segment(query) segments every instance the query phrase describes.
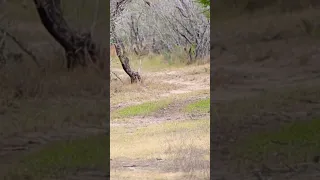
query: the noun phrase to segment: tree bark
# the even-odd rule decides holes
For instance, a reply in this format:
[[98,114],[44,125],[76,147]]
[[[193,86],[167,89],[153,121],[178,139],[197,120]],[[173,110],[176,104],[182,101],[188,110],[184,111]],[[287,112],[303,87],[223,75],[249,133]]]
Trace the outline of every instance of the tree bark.
[[67,68],[72,69],[79,65],[86,66],[87,64],[86,60],[89,58],[92,62],[96,63],[98,59],[98,53],[99,55],[98,49],[96,45],[93,41],[90,33],[80,33],[76,31],[71,29],[66,21],[63,16],[61,8],[61,0],[34,0],[35,5],[40,18],[42,23],[47,30],[58,43],[64,48],[67,61]]
[[126,54],[126,51],[122,41],[115,37],[115,42],[116,40],[115,47],[117,55],[120,60],[123,70],[130,76],[131,82],[132,83],[138,83],[136,82],[141,81],[141,77],[139,73],[132,70],[130,66],[129,59]]
[[129,76],[131,80],[131,83],[136,83],[139,81],[141,81],[141,77],[139,73],[134,71],[131,69],[129,59],[123,43],[119,37],[118,37],[116,32],[115,31],[115,19],[120,16],[121,13],[124,9],[124,5],[127,3],[131,2],[131,0],[121,0],[117,2],[115,8],[111,14],[111,20],[110,24],[111,30],[111,37],[114,43],[115,49],[116,49],[116,53],[121,63],[123,69]]

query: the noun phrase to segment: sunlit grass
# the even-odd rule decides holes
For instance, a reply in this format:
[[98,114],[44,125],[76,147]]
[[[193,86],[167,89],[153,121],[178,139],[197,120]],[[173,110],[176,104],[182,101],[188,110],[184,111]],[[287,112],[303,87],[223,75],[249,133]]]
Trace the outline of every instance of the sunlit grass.
[[210,147],[210,119],[203,120],[194,120],[170,122],[158,124],[150,125],[146,127],[136,128],[132,129],[123,127],[111,128],[111,158],[115,160],[124,158],[130,161],[141,161],[158,158],[161,158],[167,165],[156,170],[146,170],[140,171],[139,168],[135,171],[131,171],[130,176],[127,171],[122,169],[111,169],[111,178],[128,179],[142,178],[147,179],[150,177],[155,176],[159,179],[190,179],[187,175],[192,175],[191,179],[196,177],[202,179],[209,179],[209,167]]
[[205,98],[207,99],[203,99],[189,104],[183,109],[187,112],[192,113],[206,113],[210,111],[210,98]]
[[165,100],[150,102],[143,103],[138,105],[134,105],[127,107],[119,109],[111,113],[111,117],[114,118],[125,118],[134,116],[138,116],[149,115],[153,113],[162,108],[164,108],[168,106],[170,104],[171,100],[169,99],[165,99]]

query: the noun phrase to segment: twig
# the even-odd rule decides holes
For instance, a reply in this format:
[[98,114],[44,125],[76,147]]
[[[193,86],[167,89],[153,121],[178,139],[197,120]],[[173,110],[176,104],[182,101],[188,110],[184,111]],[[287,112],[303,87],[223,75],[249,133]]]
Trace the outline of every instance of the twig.
[[124,82],[122,80],[115,72],[111,71],[111,73],[113,73],[124,85]]

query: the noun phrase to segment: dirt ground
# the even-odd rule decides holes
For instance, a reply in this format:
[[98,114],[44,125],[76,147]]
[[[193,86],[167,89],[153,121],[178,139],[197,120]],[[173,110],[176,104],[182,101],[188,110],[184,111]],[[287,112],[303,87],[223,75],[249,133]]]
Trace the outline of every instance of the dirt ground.
[[[191,120],[205,119],[209,123],[209,112],[201,113],[184,113],[183,108],[189,104],[204,99],[209,98],[210,78],[209,76],[210,68],[209,64],[179,68],[175,68],[160,70],[154,72],[146,70],[142,72],[144,79],[142,85],[128,87],[132,89],[127,89],[121,82],[114,77],[111,84],[111,168],[111,179],[152,179],[156,178],[161,179],[204,179],[208,178],[209,167],[209,160],[201,160],[203,155],[209,155],[209,141],[204,141],[204,149],[193,148],[182,148],[182,151],[188,151],[195,157],[199,156],[199,165],[187,165],[188,161],[192,164],[190,160],[186,157],[181,160],[167,157],[167,143],[171,142],[166,139],[172,139],[171,143],[178,143],[184,141],[188,141],[184,138],[171,138],[180,134],[180,129],[174,130],[175,133],[171,134],[169,130],[165,128],[167,123],[178,123],[169,126],[169,129],[173,128],[177,128],[179,123],[187,123]],[[169,99],[173,100],[165,108],[161,108],[149,115],[128,117],[126,122],[119,119],[112,118],[113,114],[120,109],[149,102],[161,102],[161,99]],[[126,130],[122,136],[131,136],[132,143],[128,144],[118,141],[116,128],[125,128]],[[117,67],[112,67],[111,71],[116,72],[121,79],[126,79],[126,75]],[[117,103],[119,98],[126,99],[125,94],[130,94],[129,103]],[[193,132],[186,131],[184,137],[195,136],[200,132]],[[136,137],[135,132],[144,127],[147,131]],[[158,138],[162,139],[164,137],[163,147],[159,146]],[[149,143],[156,143],[159,148],[154,149]],[[154,138],[138,141],[139,138],[143,139],[150,135]],[[131,146],[132,153],[122,149]],[[187,152],[181,152],[182,156],[188,156]],[[148,152],[151,151],[149,154],[144,156],[139,154]],[[201,175],[191,175],[196,172]],[[159,129],[160,133],[152,128]],[[206,135],[209,139],[209,130]],[[120,155],[117,151],[123,152]],[[153,130],[156,135],[152,135]],[[125,137],[122,141],[127,141]],[[192,168],[192,171],[188,168]]]
[[[89,73],[85,77],[78,77],[83,80],[73,85],[86,91],[88,96],[76,94],[70,97],[63,93],[54,98],[43,97],[39,98],[26,97],[19,99],[12,99],[8,97],[6,106],[2,107],[0,151],[0,177],[10,179],[14,178],[6,175],[18,166],[25,157],[35,156],[44,149],[58,141],[67,141],[105,134],[109,124],[105,119],[110,114],[106,111],[107,101],[100,98],[105,98],[104,79],[92,81],[96,77],[95,73]],[[183,68],[175,68],[162,71],[152,72],[146,71],[142,73],[144,80],[143,84],[135,85],[130,85],[127,75],[119,68],[112,67],[112,71],[117,73],[123,80],[128,81],[124,84],[117,80],[112,79],[111,92],[111,115],[117,110],[147,102],[157,101],[161,99],[172,99],[172,102],[166,108],[162,108],[150,115],[128,117],[129,121],[110,121],[111,128],[125,128],[124,136],[128,136],[137,129],[170,122],[181,122],[194,119],[205,119],[209,123],[209,112],[201,113],[183,113],[184,106],[205,98],[209,98],[210,72],[210,66],[207,64],[198,66],[191,66]],[[111,164],[111,170],[117,169],[114,179],[142,179],[159,175],[173,179],[184,177],[187,170],[176,169],[175,165],[182,160],[164,160],[166,157],[151,159],[133,159],[125,157],[112,159]],[[87,168],[65,169],[68,173],[63,177],[42,177],[48,179],[106,179],[107,175],[103,166],[98,168]],[[208,151],[189,148],[188,150],[194,155],[198,154],[201,159],[204,153],[209,155],[209,140],[204,145]],[[201,166],[197,172],[204,169],[208,176],[209,168],[209,159],[198,162]],[[70,85],[68,81],[60,80],[60,84],[56,88],[58,94],[59,89]],[[49,89],[53,85],[51,80],[44,84],[44,89]],[[136,177],[130,177],[133,171],[136,175],[144,172],[146,176]],[[31,172],[27,172],[22,179],[32,179]],[[67,75],[76,82],[76,78],[79,74],[75,71],[74,75]],[[30,84],[23,87],[26,91],[35,84]],[[209,132],[204,133],[209,137]],[[209,130],[209,124],[205,128]],[[48,80],[52,78],[44,77]],[[7,99],[2,99],[3,103]],[[116,145],[111,143],[111,147]],[[87,91],[84,85],[88,87]],[[189,175],[189,179],[193,177]]]
[[[211,172],[211,179],[265,179],[269,178],[276,179],[319,179],[319,165],[312,163],[312,158],[319,154],[310,152],[307,156],[305,162],[297,161],[298,165],[286,164],[286,159],[270,157],[270,161],[264,161],[254,162],[239,156],[231,156],[234,148],[240,148],[241,143],[234,147],[235,143],[263,132],[271,133],[290,123],[297,121],[307,122],[310,120],[319,118],[320,98],[319,94],[320,80],[319,60],[320,56],[320,41],[317,33],[310,35],[305,32],[301,20],[306,19],[312,21],[319,16],[319,12],[315,10],[309,10],[291,14],[260,15],[256,17],[244,16],[219,23],[215,23],[212,31],[216,45],[214,49],[211,64],[212,76],[211,80],[213,84],[211,91],[212,104],[211,119],[212,123],[211,148],[213,155],[211,160],[213,165]],[[220,53],[223,46],[226,50]],[[247,160],[249,164],[242,163]],[[291,149],[292,153],[297,149]],[[318,28],[313,32],[318,32]]]
[[[7,61],[5,67],[1,59],[0,90],[0,179],[32,179],[33,172],[27,172],[25,177],[8,177],[8,171],[15,171],[17,165],[23,165],[22,160],[32,154],[36,154],[40,151],[49,147],[53,144],[60,141],[68,141],[106,134],[109,125],[107,121],[109,114],[106,108],[109,104],[107,99],[109,90],[106,86],[107,78],[106,74],[99,75],[95,72],[81,71],[69,73],[65,67],[63,51],[42,25],[33,2],[7,1],[1,4],[1,19],[0,26],[14,36],[19,43],[34,54],[44,70],[40,70],[33,61],[11,38],[7,37],[4,52],[12,55]],[[97,9],[92,7],[92,1],[83,1],[83,9],[79,6],[75,7],[73,3],[64,2],[63,6],[67,17],[67,21],[72,23],[71,27],[77,28],[90,26],[93,19],[89,20]],[[75,168],[73,174],[81,176],[85,179],[96,178],[107,179],[106,166],[99,169]],[[95,31],[95,40],[99,39],[99,44],[105,46],[110,43],[105,32],[109,28],[104,14],[98,17],[100,22]],[[101,11],[105,12],[106,5],[101,2]],[[82,12],[75,15],[75,8]]]
[[[279,179],[319,179],[319,165],[311,161],[320,154],[316,152],[308,153],[305,161],[297,160],[295,165],[285,163],[287,159],[282,160],[276,157],[270,157],[270,160],[257,162],[234,156],[233,152],[242,147],[235,147],[236,143],[263,132],[269,133],[295,121],[307,122],[312,119],[319,119],[320,105],[319,34],[316,28],[312,35],[305,32],[301,19],[316,20],[320,13],[316,10],[310,10],[286,15],[266,15],[254,17],[243,16],[226,22],[212,24],[214,30],[213,35],[218,46],[213,51],[211,67],[207,65],[186,68],[169,70],[165,72],[142,72],[147,78],[145,84],[137,86],[127,86],[118,81],[116,86],[111,86],[111,112],[127,107],[145,102],[166,98],[178,97],[169,106],[143,118],[138,116],[132,117],[132,121],[121,121],[111,122],[111,128],[125,128],[124,134],[129,137],[134,129],[174,121],[182,122],[187,119],[209,119],[208,113],[200,114],[185,114],[180,112],[183,106],[195,101],[209,97],[209,73],[211,69],[211,81],[213,85],[210,90],[211,98],[213,102],[211,114],[212,131],[211,140],[212,162],[211,179],[221,180],[226,179]],[[93,85],[92,78],[83,79],[88,87],[82,87],[85,91],[89,89],[91,94],[73,95],[59,94],[58,98],[51,99],[47,97],[14,99],[1,97],[0,116],[0,177],[6,176],[7,171],[25,155],[36,151],[57,140],[76,139],[97,134],[104,134],[108,126],[106,119],[108,113],[105,109],[107,102],[101,100],[107,90],[101,90],[105,82],[105,78]],[[111,160],[111,169],[116,169],[115,175],[143,174],[151,179],[157,175],[173,179],[177,177],[181,177],[180,170],[172,167],[173,163],[160,158],[142,159],[132,159],[124,157]],[[104,170],[86,168],[76,170],[64,179],[106,179],[107,175]],[[58,83],[53,85],[61,84],[57,90],[62,90],[73,81],[76,90],[78,87],[73,78],[63,79],[65,74],[60,73],[61,78]],[[52,77],[45,77],[46,82],[53,82],[57,76],[55,73]],[[111,69],[125,79],[122,69]],[[226,50],[220,55],[219,50],[220,45],[226,46]],[[208,161],[201,161],[203,168],[208,168]],[[52,86],[44,84],[45,90],[51,90]],[[204,154],[196,149],[192,154]],[[32,81],[29,86],[27,82],[25,88],[33,87]],[[155,170],[162,170],[154,175]],[[22,72],[20,67],[16,72]],[[37,120],[46,118],[46,121]],[[83,81],[77,83],[82,85]]]

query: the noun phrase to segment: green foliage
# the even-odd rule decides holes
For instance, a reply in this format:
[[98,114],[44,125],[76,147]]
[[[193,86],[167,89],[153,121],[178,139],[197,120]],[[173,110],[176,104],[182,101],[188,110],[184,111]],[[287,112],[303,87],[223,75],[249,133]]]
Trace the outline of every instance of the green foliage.
[[210,18],[210,10],[207,8],[210,8],[210,0],[197,0],[196,2],[200,4],[204,9],[205,7],[205,11],[203,13],[209,20]]
[[210,98],[206,98],[208,99],[203,99],[187,105],[184,110],[187,112],[192,113],[206,113],[210,111]]
[[168,100],[165,100],[161,101],[149,102],[137,105],[126,107],[118,110],[113,113],[112,117],[115,118],[122,118],[136,116],[150,115],[150,114],[155,112],[160,109],[167,107],[170,103],[170,101]]
[[210,0],[197,0],[198,4],[199,3],[204,7],[210,7]]

